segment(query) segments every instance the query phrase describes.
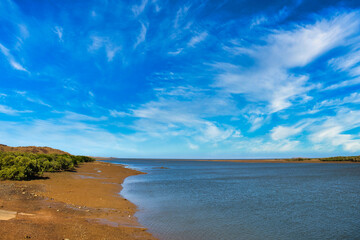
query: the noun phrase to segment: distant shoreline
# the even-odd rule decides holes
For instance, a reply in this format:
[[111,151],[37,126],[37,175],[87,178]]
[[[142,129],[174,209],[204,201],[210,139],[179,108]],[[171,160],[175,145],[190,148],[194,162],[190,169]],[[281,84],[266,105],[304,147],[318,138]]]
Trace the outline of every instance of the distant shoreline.
[[359,164],[360,162],[349,161],[343,160],[335,161],[337,160],[320,160],[323,158],[319,158],[307,159],[299,160],[298,158],[290,159],[186,159],[164,158],[126,158],[104,157],[92,157],[94,158],[98,161],[106,161],[127,160],[147,160],[152,161],[150,160],[177,161],[189,161],[210,162],[229,162],[250,163],[338,163],[336,164],[345,163],[350,163]]

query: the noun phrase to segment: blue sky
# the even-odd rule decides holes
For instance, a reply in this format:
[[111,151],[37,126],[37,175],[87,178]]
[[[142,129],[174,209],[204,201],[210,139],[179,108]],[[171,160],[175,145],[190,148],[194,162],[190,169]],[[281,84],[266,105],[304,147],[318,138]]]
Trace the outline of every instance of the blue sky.
[[151,0],[131,1],[39,1],[0,0],[0,143],[13,146],[26,145],[50,146],[77,154],[123,157],[227,158],[306,157],[360,154],[360,1],[354,1],[174,1]]

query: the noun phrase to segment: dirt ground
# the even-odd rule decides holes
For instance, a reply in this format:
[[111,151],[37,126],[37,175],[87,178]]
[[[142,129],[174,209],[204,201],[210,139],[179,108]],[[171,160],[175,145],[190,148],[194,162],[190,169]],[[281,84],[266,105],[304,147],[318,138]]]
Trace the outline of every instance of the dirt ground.
[[13,240],[25,239],[56,240],[98,240],[124,239],[128,240],[135,239],[156,239],[139,224],[133,215],[136,211],[136,206],[119,195],[121,184],[126,177],[141,173],[121,166],[100,162],[82,164],[75,172],[49,173],[45,175],[46,179],[27,181],[0,181],[0,239]]

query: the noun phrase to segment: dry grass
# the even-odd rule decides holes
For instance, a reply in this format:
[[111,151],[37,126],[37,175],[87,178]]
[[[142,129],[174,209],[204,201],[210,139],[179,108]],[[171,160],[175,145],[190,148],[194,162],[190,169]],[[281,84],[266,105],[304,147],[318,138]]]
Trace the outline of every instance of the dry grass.
[[20,152],[33,153],[52,154],[66,154],[70,155],[69,153],[56,149],[48,147],[41,147],[31,146],[27,146],[11,147],[6,145],[0,144],[0,151],[7,152]]

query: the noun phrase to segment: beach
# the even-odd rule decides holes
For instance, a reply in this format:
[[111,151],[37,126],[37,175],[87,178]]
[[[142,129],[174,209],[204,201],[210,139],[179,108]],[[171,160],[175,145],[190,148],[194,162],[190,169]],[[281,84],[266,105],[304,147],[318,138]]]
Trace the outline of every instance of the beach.
[[142,174],[141,172],[125,168],[121,166],[97,161],[95,162],[81,164],[75,171],[71,172],[45,173],[43,179],[28,181],[2,181],[0,185],[0,236],[4,239],[10,240],[27,239],[49,239],[60,240],[67,239],[71,240],[78,239],[155,239],[145,228],[138,223],[133,214],[138,210],[135,205],[118,195],[122,188],[121,185],[125,178],[133,175]]

